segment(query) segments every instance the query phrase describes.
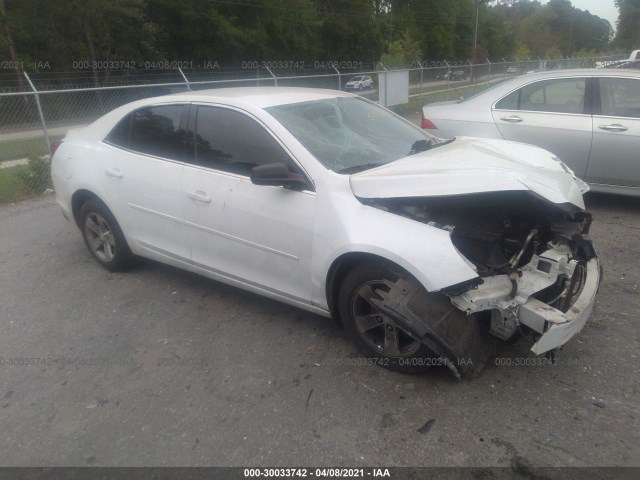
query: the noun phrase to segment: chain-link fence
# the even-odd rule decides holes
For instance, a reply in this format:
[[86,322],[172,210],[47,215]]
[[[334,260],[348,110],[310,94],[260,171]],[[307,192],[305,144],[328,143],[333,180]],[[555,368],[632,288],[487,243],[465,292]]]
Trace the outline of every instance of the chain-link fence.
[[[12,202],[42,194],[52,187],[49,171],[49,155],[51,143],[63,138],[68,130],[84,126],[117,107],[136,100],[186,91],[228,87],[280,86],[325,88],[343,90],[350,79],[359,75],[369,75],[373,81],[373,85],[357,92],[377,102],[379,78],[387,69],[383,64],[371,65],[358,65],[359,69],[339,70],[336,65],[323,65],[322,69],[275,70],[258,64],[256,68],[183,70],[152,72],[146,71],[86,72],[0,75],[0,203]],[[511,76],[535,70],[595,67],[600,59],[583,58],[579,59],[543,59],[509,62],[474,64],[468,61],[458,62],[415,62],[406,69],[409,73],[409,95],[418,105],[441,99],[444,92],[456,98],[463,89],[481,88]]]

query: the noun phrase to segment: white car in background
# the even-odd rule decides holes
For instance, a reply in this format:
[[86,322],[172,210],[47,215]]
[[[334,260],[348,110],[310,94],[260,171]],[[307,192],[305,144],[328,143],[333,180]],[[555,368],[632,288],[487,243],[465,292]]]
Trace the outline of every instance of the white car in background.
[[453,138],[457,136],[470,136],[509,140],[532,144],[553,152],[580,178],[585,180],[596,191],[640,196],[640,165],[639,159],[640,137],[640,72],[631,70],[588,69],[543,72],[524,75],[504,82],[473,97],[460,101],[427,104],[422,109],[422,126],[431,133],[442,138]]
[[374,85],[372,78],[368,75],[360,75],[351,78],[345,85],[345,90],[357,90],[372,89]]
[[542,354],[561,346],[582,328],[590,315],[600,277],[598,258],[587,235],[591,221],[581,197],[587,187],[549,153],[535,147],[502,141],[465,138],[443,142],[393,113],[357,95],[337,91],[275,87],[200,91],[146,99],[122,106],[83,129],[69,132],[52,157],[52,174],[57,200],[65,217],[78,224],[88,248],[99,264],[111,271],[128,269],[134,256],[145,257],[197,273],[343,322],[351,338],[371,361],[398,371],[415,372],[433,365],[446,365],[457,376],[488,360],[498,338],[507,340],[526,333],[533,337],[533,353]]

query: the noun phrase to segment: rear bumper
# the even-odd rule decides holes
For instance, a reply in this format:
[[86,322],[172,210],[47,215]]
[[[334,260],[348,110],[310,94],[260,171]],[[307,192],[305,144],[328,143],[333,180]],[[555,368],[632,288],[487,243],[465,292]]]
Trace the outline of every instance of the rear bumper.
[[518,316],[520,321],[525,324],[536,323],[545,321],[545,332],[533,346],[531,350],[536,354],[541,354],[561,346],[578,333],[585,325],[593,309],[602,274],[597,256],[586,263],[587,272],[584,286],[579,296],[566,313],[553,308],[535,299],[530,299],[520,307]]
[[62,204],[60,201],[57,202],[63,215],[65,219],[69,221],[73,221],[73,213]]

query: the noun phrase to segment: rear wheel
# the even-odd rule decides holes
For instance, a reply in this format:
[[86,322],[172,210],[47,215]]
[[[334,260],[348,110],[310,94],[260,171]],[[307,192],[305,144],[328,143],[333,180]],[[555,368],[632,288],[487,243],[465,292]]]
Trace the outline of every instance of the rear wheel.
[[93,256],[103,267],[112,272],[125,270],[133,264],[133,257],[122,232],[114,216],[104,204],[95,198],[84,203],[79,213],[81,231],[86,245]]

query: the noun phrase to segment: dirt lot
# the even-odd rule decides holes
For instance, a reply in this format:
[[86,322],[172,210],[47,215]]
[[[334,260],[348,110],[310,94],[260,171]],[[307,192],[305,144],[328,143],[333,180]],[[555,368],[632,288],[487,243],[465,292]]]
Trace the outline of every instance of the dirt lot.
[[457,381],[442,368],[415,377],[358,364],[358,355],[335,322],[190,274],[147,261],[126,274],[109,274],[91,259],[75,226],[63,219],[51,197],[0,208],[0,432],[0,466],[178,465],[465,466],[507,466],[526,470],[531,466],[640,466],[639,321],[640,199],[589,194],[587,202],[595,217],[592,233],[606,271],[596,311],[581,334],[559,352],[557,365],[516,365],[531,357],[526,343],[499,347],[498,362],[475,380]]

